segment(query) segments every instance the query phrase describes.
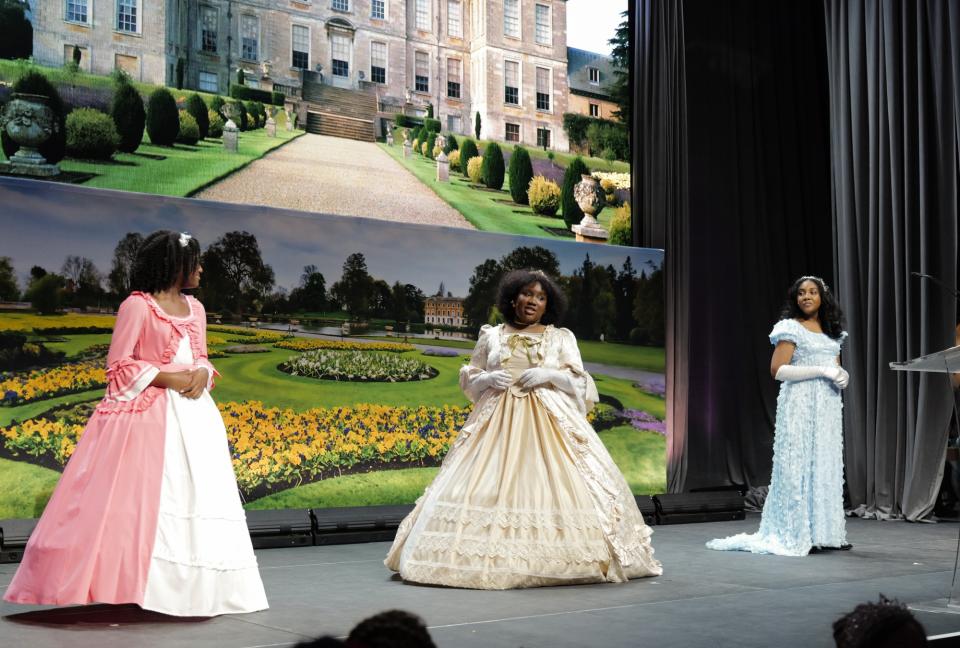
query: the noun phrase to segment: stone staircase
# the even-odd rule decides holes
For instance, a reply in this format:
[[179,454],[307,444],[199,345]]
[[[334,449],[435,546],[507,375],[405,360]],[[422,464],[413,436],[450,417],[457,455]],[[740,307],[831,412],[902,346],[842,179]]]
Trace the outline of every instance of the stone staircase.
[[307,132],[337,137],[371,142],[375,141],[374,121],[377,113],[377,103],[375,94],[359,90],[350,90],[317,83],[305,82],[303,86],[303,99],[307,104],[307,115],[306,128]]

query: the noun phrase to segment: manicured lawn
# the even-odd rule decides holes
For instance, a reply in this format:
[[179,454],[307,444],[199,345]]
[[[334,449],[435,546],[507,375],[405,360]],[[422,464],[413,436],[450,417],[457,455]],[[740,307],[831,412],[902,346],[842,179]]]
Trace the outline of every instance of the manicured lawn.
[[663,493],[666,489],[666,437],[654,432],[637,430],[630,426],[619,426],[599,433],[601,439],[630,486],[631,490],[634,494],[650,494]]
[[0,519],[39,517],[47,503],[61,475],[58,471],[22,462],[0,458],[0,515]]
[[306,485],[285,490],[254,501],[244,506],[248,509],[316,508],[405,504],[414,502],[436,475],[437,467],[424,467],[381,471],[326,479]]
[[67,337],[64,342],[43,342],[44,346],[51,350],[64,351],[67,358],[71,358],[80,352],[92,346],[99,344],[109,344],[111,340],[111,334],[86,334]]
[[100,388],[83,392],[33,402],[15,407],[0,407],[0,427],[8,426],[14,421],[23,421],[29,419],[61,405],[70,404],[93,400],[98,400],[104,396],[104,389]]
[[496,191],[473,187],[458,172],[451,172],[449,183],[436,182],[435,162],[425,157],[414,155],[407,159],[403,157],[402,137],[393,147],[379,143],[382,149],[410,171],[419,180],[434,191],[442,199],[458,211],[479,230],[540,237],[559,238],[540,227],[565,228],[563,218],[548,218],[536,215],[527,207],[499,201],[510,201],[509,182],[505,177],[504,190]]
[[[131,154],[116,153],[112,162],[79,161],[72,159],[64,159],[60,165],[63,170],[98,174],[82,186],[133,191],[172,196],[188,196],[256,160],[266,153],[303,134],[299,131],[290,132],[278,129],[276,138],[269,137],[264,129],[241,132],[237,153],[226,153],[220,140],[204,140],[193,146],[178,144],[170,148],[150,145],[147,136],[137,151]],[[164,156],[163,160],[153,159],[145,155]]]
[[593,377],[596,383],[598,392],[618,399],[626,409],[634,409],[646,411],[661,420],[665,418],[665,400],[658,396],[646,393],[632,386],[632,381],[598,374],[594,374]]

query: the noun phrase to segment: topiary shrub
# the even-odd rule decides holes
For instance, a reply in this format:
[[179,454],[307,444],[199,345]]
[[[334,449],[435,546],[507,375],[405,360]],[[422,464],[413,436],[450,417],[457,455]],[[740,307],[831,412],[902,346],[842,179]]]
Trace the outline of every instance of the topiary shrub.
[[625,203],[617,209],[614,216],[611,221],[608,240],[610,244],[632,246],[631,217],[631,210],[628,203]]
[[3,35],[3,39],[0,39],[0,59],[26,59],[31,57],[33,50],[33,27],[30,20],[26,15],[29,10],[29,4],[16,1],[8,1],[0,3],[0,31]]
[[118,149],[123,152],[132,153],[137,149],[142,141],[146,120],[146,113],[140,93],[127,81],[122,81],[127,78],[119,75],[117,78],[123,80],[116,85],[111,108],[111,114],[119,139]]
[[561,204],[562,214],[565,222],[568,227],[579,223],[583,217],[583,213],[573,196],[573,190],[576,184],[580,182],[582,175],[590,175],[590,170],[579,155],[568,166],[564,175],[561,193]]
[[459,147],[457,141],[453,134],[448,134],[446,138],[444,149],[444,153],[448,155],[453,151],[459,150]]
[[465,138],[460,147],[461,172],[464,176],[468,175],[467,165],[470,159],[479,155],[475,142],[469,138]]
[[225,123],[222,117],[215,111],[211,109],[208,112],[208,121],[209,125],[208,130],[208,137],[215,138],[220,138],[223,134],[223,128]]
[[542,176],[536,176],[530,181],[527,192],[529,203],[534,213],[547,216],[555,216],[560,206],[560,187],[554,182]]
[[[45,76],[38,71],[30,69],[21,76],[14,84],[12,90],[16,92],[42,95],[48,97],[50,108],[54,111],[56,127],[55,131],[47,141],[39,149],[40,154],[46,159],[48,163],[55,164],[62,160],[66,152],[66,110],[58,92]],[[19,146],[6,134],[6,129],[2,129],[2,148],[8,159],[19,150]]]
[[459,150],[454,150],[449,153],[448,160],[449,158],[450,169],[454,171],[460,171],[460,164],[461,154]]
[[474,157],[469,159],[467,166],[467,174],[471,182],[475,184],[480,184],[482,180],[482,176],[483,158],[479,156]]
[[111,158],[118,148],[120,141],[113,119],[109,115],[91,108],[79,108],[72,111],[68,116],[66,121],[67,141],[67,152],[71,157],[84,159],[107,160]]
[[435,133],[439,133],[441,129],[441,123],[439,120],[428,117],[424,119],[424,128],[431,132]]
[[474,125],[475,137],[480,140],[481,128],[481,116],[478,110],[475,114],[475,121]]
[[529,154],[525,148],[516,145],[512,153],[508,173],[511,196],[514,202],[521,204],[528,204],[528,187],[533,177],[533,172],[532,163]]
[[486,187],[498,190],[502,189],[504,180],[504,163],[502,151],[497,143],[491,142],[486,147],[483,154],[483,161],[482,180]]
[[179,112],[173,95],[165,88],[158,88],[150,95],[147,108],[146,129],[151,142],[156,145],[165,146],[172,146],[176,139],[180,128]]
[[216,95],[210,101],[209,108],[220,115],[224,122],[226,121],[226,117],[223,111],[226,102],[222,96]]
[[232,120],[242,132],[250,129],[248,113],[243,103],[239,101],[230,101],[224,108],[227,113],[227,117]]
[[257,129],[262,126],[258,104],[254,101],[247,101],[243,103],[248,115],[248,129],[253,130]]
[[421,149],[420,148],[420,141],[416,138],[414,138],[411,144],[412,150],[417,153],[419,154]]
[[185,108],[188,113],[193,117],[197,124],[199,129],[199,139],[204,139],[208,136],[209,130],[209,121],[208,110],[205,104],[198,94],[194,93],[188,97]]
[[192,145],[196,144],[199,139],[199,127],[196,121],[190,113],[182,109],[179,113],[179,129],[176,141],[182,143]]
[[423,156],[427,156],[428,154],[428,143],[429,142],[425,141],[421,143],[421,146],[420,151]]
[[436,156],[436,153],[434,152],[436,148],[436,133],[431,132],[426,141],[426,146],[425,155],[433,160]]

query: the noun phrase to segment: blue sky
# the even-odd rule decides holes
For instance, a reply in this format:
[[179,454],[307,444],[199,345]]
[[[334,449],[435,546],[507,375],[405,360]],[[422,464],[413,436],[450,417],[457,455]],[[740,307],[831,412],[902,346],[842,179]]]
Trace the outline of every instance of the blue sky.
[[543,245],[558,255],[564,275],[580,265],[587,251],[595,262],[620,268],[628,255],[636,269],[662,264],[662,251],[579,244],[571,242],[306,213],[298,211],[157,196],[128,192],[91,189],[62,184],[0,178],[0,233],[0,256],[11,257],[21,283],[33,264],[58,272],[68,254],[90,257],[102,273],[108,273],[115,244],[128,231],[148,232],[162,228],[194,233],[204,248],[227,231],[246,230],[257,236],[265,261],[274,268],[278,285],[290,289],[298,283],[303,266],[314,263],[324,275],[329,285],[340,277],[343,262],[351,252],[364,252],[371,275],[389,282],[412,283],[431,295],[442,281],[455,296],[466,296],[473,268],[488,258],[499,258],[520,245]]

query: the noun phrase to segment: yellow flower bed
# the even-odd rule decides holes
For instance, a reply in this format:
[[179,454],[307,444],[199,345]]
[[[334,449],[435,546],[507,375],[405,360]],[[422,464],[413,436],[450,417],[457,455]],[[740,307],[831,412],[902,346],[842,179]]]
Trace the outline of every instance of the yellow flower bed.
[[0,331],[18,331],[27,332],[35,330],[40,331],[69,331],[75,329],[83,331],[95,330],[112,331],[115,323],[115,315],[87,315],[72,313],[61,315],[44,316],[25,313],[3,313],[0,317]]
[[101,360],[95,360],[61,365],[56,367],[28,372],[8,374],[0,378],[0,398],[4,405],[17,405],[28,402],[50,398],[64,394],[106,386],[106,370]]
[[450,406],[436,407],[399,407],[365,404],[352,407],[320,408],[299,412],[290,409],[268,408],[257,400],[244,403],[224,403],[219,405],[228,432],[238,484],[245,490],[276,483],[307,482],[361,463],[402,463],[419,464],[428,459],[438,459],[445,455],[458,431],[466,421],[470,408]]
[[320,349],[329,350],[362,351],[375,351],[398,352],[411,351],[415,349],[414,345],[403,343],[373,342],[367,343],[317,339],[297,338],[274,343],[274,348],[297,351],[307,351]]
[[216,345],[223,345],[227,344],[227,339],[223,337],[216,335],[207,335],[207,343],[208,347]]
[[15,457],[22,452],[34,457],[40,457],[49,453],[58,464],[64,465],[73,453],[86,424],[39,418],[27,420],[20,424],[15,424],[2,430],[2,437],[7,448]]

